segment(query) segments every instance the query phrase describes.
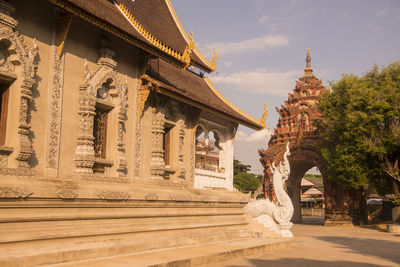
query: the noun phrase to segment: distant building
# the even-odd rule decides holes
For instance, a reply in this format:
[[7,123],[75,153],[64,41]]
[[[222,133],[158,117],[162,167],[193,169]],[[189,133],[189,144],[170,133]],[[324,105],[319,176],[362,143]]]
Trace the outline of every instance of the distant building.
[[318,183],[317,185],[309,181],[310,177],[306,177],[308,179],[302,178],[301,183],[301,193],[300,191],[301,199],[301,207],[304,208],[317,208],[315,207],[322,208],[323,206],[324,198],[323,187],[323,183],[322,178],[318,178],[312,179]]

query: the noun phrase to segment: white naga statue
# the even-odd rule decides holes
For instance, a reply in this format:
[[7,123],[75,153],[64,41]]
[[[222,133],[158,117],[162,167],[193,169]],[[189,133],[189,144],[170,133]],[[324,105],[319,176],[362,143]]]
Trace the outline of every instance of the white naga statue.
[[277,204],[269,200],[269,199],[253,200],[245,206],[245,212],[257,221],[272,231],[285,237],[293,237],[293,235],[289,229],[294,225],[290,221],[294,212],[294,208],[290,198],[285,189],[285,183],[288,178],[290,173],[290,169],[288,157],[290,154],[289,147],[289,143],[288,143],[284,154],[283,161],[277,166],[273,163],[271,167],[272,175],[273,188],[275,192],[277,200]]

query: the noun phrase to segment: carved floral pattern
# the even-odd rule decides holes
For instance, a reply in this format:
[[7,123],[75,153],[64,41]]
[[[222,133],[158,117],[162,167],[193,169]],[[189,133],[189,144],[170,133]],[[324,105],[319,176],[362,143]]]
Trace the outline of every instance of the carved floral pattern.
[[[32,89],[36,84],[35,76],[38,57],[38,48],[34,39],[32,47],[28,47],[25,43],[24,39],[16,29],[17,21],[7,14],[1,14],[0,21],[0,40],[7,45],[3,47],[2,54],[8,56],[1,59],[3,74],[13,79],[18,78],[23,80],[21,81],[20,96],[18,126],[18,133],[20,141],[19,147],[16,158],[18,162],[18,167],[28,167],[28,161],[33,152],[32,146],[32,142],[29,137],[30,132],[29,111],[29,104],[32,99]],[[21,73],[14,73],[14,66],[18,65],[22,65],[22,69]],[[11,5],[7,3],[5,3],[2,8],[14,9]]]
[[120,200],[120,201],[124,200],[128,200],[131,196],[131,194],[127,192],[112,191],[104,190],[98,194],[99,197],[105,200]]
[[95,107],[99,93],[98,89],[102,87],[106,83],[111,84],[116,88],[115,92],[103,92],[107,95],[101,97],[101,101],[113,107],[112,101],[112,97],[118,97],[118,119],[116,127],[117,132],[116,149],[118,153],[118,162],[117,171],[119,176],[125,176],[127,172],[126,151],[124,136],[125,130],[125,123],[127,119],[127,104],[128,96],[127,91],[128,84],[127,77],[120,78],[116,71],[117,62],[113,59],[115,52],[110,47],[109,41],[105,38],[101,39],[101,48],[99,49],[100,57],[94,71],[90,70],[86,60],[84,66],[84,82],[80,87],[79,103],[80,103],[78,113],[80,117],[78,140],[75,154],[76,172],[83,174],[92,174],[95,161],[93,128],[95,112]]
[[77,198],[78,194],[79,193],[75,190],[73,189],[61,189],[57,191],[57,196],[61,198],[62,199],[73,199]]
[[154,201],[158,200],[159,197],[157,193],[153,192],[149,193],[145,195],[145,199],[149,201]]
[[185,194],[175,193],[176,194],[171,194],[170,197],[171,200],[177,202],[181,202],[190,201],[191,199],[191,197],[190,196]]
[[0,187],[0,198],[25,198],[33,194],[31,190],[27,188],[15,187]]
[[61,120],[62,102],[63,89],[64,69],[64,62],[65,58],[63,53],[58,60],[58,51],[59,47],[54,46],[52,54],[51,82],[50,86],[49,125],[47,151],[46,164],[48,168],[58,168],[59,154],[59,148]]

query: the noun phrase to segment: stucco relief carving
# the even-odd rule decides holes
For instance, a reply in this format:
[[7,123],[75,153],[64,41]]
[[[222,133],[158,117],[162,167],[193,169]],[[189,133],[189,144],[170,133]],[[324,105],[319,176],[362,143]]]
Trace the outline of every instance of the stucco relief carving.
[[136,139],[135,152],[134,173],[135,176],[139,176],[141,175],[142,149],[141,143],[142,141],[142,121],[140,121],[140,122],[136,124]]
[[99,197],[105,200],[114,200],[118,201],[127,200],[131,197],[131,194],[127,192],[113,191],[104,190],[98,194]]
[[164,153],[163,146],[163,139],[165,119],[165,110],[163,109],[158,110],[155,108],[153,109],[152,132],[152,154],[150,170],[152,179],[163,179],[165,171]]
[[0,175],[9,176],[24,176],[29,177],[34,175],[33,171],[29,168],[0,168]]
[[190,196],[185,194],[175,193],[176,194],[171,194],[170,197],[171,200],[177,202],[181,202],[190,201],[191,199],[191,197]]
[[0,187],[0,198],[12,198],[10,199],[19,198],[25,198],[33,194],[33,193],[30,189],[26,188],[18,187]]
[[57,191],[57,196],[62,199],[74,199],[78,197],[78,192],[76,190],[72,189],[61,189]]
[[[8,3],[3,3],[0,12],[0,38],[2,46],[0,62],[0,73],[11,80],[21,79],[18,127],[18,133],[20,141],[16,159],[19,167],[28,167],[28,161],[33,152],[32,146],[32,142],[29,137],[30,132],[29,111],[29,105],[32,98],[32,89],[37,83],[35,76],[36,72],[38,48],[34,39],[32,46],[26,45],[24,39],[16,29],[17,21],[10,16],[10,13],[14,11],[14,7]],[[22,70],[17,70],[16,66],[21,66]]]
[[145,199],[149,201],[154,201],[158,200],[159,197],[157,193],[153,192],[149,193],[145,195]]
[[[118,111],[117,112],[118,116],[117,125],[111,128],[117,130],[116,148],[118,155],[118,162],[117,171],[119,176],[125,176],[127,172],[126,151],[124,136],[125,132],[125,125],[127,118],[127,101],[128,96],[127,91],[128,83],[126,77],[122,78],[117,74],[116,69],[117,63],[113,59],[115,52],[111,49],[107,39],[103,38],[101,41],[101,47],[99,50],[100,57],[97,63],[95,70],[91,71],[88,66],[87,60],[85,61],[84,68],[84,81],[79,90],[79,109],[78,113],[80,117],[79,130],[77,145],[75,153],[76,172],[83,174],[92,174],[95,161],[93,128],[96,102],[99,101],[113,107],[113,98],[117,98]],[[101,92],[104,84],[109,85],[111,89],[106,92]]]
[[47,139],[46,162],[46,167],[51,168],[57,169],[59,161],[59,151],[61,128],[60,130],[61,125],[63,88],[64,74],[64,67],[65,57],[61,47],[56,45],[57,41],[57,33],[55,30],[53,33],[53,43],[50,74],[49,103],[49,108],[48,112],[49,116]]
[[119,101],[118,124],[118,142],[117,146],[119,163],[117,170],[120,176],[125,176],[127,171],[126,150],[124,139],[124,135],[126,131],[125,123],[127,119],[128,97],[128,83],[126,74],[124,78],[120,83],[121,85],[119,89]]
[[185,118],[182,113],[180,117],[179,130],[179,145],[178,152],[179,162],[179,166],[180,168],[178,177],[182,179],[185,179],[186,167],[185,169],[184,158],[184,154],[183,147],[184,149],[185,130]]

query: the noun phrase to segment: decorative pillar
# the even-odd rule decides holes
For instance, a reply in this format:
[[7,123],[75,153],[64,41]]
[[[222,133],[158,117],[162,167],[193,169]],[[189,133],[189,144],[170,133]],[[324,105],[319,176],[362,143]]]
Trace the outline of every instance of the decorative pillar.
[[[75,151],[76,172],[89,174],[93,173],[93,166],[95,162],[94,145],[93,128],[93,124],[95,113],[95,107],[96,99],[93,97],[80,97],[80,105],[78,113],[80,117],[80,123],[77,147]],[[80,89],[81,94],[84,94],[87,88],[87,85],[82,85]]]
[[119,162],[117,170],[119,176],[126,176],[127,171],[126,150],[124,139],[125,127],[125,123],[127,119],[127,87],[128,83],[125,75],[125,81],[120,87],[119,97],[119,101],[118,124],[118,140],[117,144],[118,156]]
[[178,154],[179,160],[179,165],[180,169],[178,177],[182,179],[185,179],[185,175],[186,171],[184,163],[184,155],[183,150],[185,133],[184,129],[185,129],[184,125],[184,121],[181,121],[181,123],[179,131],[179,156]]
[[165,171],[164,151],[163,148],[163,139],[165,119],[165,115],[161,112],[157,112],[153,114],[152,127],[152,156],[150,170],[152,179],[163,179]]

